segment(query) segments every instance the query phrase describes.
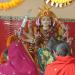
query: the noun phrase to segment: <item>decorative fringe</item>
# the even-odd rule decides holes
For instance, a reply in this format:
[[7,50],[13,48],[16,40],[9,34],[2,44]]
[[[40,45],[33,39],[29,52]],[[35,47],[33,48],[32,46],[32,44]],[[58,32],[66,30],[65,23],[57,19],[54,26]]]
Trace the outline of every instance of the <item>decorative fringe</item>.
[[75,19],[65,18],[59,18],[59,20],[66,22],[75,22]]
[[59,8],[64,7],[71,4],[72,2],[72,0],[45,0],[45,3],[51,6],[59,7],[61,7]]
[[[10,20],[10,17],[12,17],[12,20],[17,20],[21,21],[24,17],[20,16],[13,16],[15,17],[9,16],[0,16],[0,19],[5,20]],[[59,20],[67,22],[75,22],[75,19],[69,18],[58,18]],[[35,21],[36,17],[29,17],[27,18]]]

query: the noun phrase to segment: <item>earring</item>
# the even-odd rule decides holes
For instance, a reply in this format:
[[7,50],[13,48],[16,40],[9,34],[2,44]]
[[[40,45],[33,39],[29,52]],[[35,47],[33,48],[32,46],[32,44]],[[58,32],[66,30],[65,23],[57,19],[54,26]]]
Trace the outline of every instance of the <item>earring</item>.
[[40,20],[39,17],[36,21],[36,24],[39,28],[40,24]]

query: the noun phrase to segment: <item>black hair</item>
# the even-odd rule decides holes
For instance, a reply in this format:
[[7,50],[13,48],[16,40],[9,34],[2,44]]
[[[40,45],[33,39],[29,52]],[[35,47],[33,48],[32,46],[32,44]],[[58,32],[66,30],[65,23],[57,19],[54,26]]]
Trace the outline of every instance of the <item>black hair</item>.
[[56,47],[56,51],[57,55],[64,56],[70,55],[71,54],[71,50],[69,44],[66,42],[63,41],[59,43]]
[[59,42],[56,38],[52,37],[51,37],[48,42],[47,47],[50,51],[55,50],[56,46]]

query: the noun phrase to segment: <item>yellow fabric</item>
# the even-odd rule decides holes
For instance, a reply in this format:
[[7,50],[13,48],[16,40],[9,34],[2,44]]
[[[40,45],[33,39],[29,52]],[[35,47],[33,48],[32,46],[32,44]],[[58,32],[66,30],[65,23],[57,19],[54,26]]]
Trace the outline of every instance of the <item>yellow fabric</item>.
[[51,0],[52,2],[59,3],[66,3],[67,1],[67,3],[73,0]]

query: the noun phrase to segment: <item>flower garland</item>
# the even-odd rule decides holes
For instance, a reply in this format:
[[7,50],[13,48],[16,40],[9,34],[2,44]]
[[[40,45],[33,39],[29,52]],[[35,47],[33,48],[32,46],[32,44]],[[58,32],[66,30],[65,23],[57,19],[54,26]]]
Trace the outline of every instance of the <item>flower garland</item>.
[[48,4],[52,6],[59,7],[63,7],[71,4],[72,2],[72,0],[45,0],[45,3]]
[[5,10],[12,8],[17,6],[25,0],[11,0],[8,2],[0,2],[0,9]]

